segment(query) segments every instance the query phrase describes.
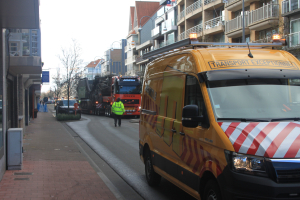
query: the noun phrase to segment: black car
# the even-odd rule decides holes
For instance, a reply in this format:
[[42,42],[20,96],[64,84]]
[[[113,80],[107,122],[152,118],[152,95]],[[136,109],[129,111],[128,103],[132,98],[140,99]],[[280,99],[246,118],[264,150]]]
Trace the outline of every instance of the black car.
[[[68,109],[68,100],[58,100],[57,103],[56,110],[56,114],[64,113],[65,114],[69,113],[70,114],[75,114],[74,105],[75,103],[79,103],[75,100],[69,100],[69,112]],[[77,109],[76,113],[81,114],[81,111],[78,105],[78,111]]]

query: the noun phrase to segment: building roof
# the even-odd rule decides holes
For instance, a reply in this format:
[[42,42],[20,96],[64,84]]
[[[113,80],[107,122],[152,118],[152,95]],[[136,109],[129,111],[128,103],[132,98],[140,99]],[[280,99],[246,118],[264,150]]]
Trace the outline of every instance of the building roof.
[[[89,68],[95,68],[101,60],[102,59],[97,59],[99,60],[92,61],[85,67]],[[95,64],[94,65],[94,63],[95,63]]]
[[[151,17],[157,10],[160,6],[160,2],[150,2],[136,1],[135,4],[137,20],[137,25],[140,26],[140,20],[143,16],[147,16]],[[149,19],[148,17],[144,17],[141,22],[141,26],[143,26]]]
[[134,15],[135,7],[130,7],[130,12],[131,20],[130,18],[131,22],[131,30],[135,29],[134,28]]

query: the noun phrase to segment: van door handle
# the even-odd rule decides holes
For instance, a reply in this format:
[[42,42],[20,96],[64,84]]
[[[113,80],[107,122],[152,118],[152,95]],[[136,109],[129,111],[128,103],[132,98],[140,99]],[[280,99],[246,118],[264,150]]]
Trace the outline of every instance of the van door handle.
[[184,136],[185,134],[186,133],[180,132],[180,135]]
[[178,132],[174,129],[170,130],[175,133]]

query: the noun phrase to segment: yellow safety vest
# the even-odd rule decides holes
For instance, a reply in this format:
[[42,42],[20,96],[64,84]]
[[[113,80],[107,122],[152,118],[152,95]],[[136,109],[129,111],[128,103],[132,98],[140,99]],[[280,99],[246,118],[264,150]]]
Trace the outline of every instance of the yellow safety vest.
[[112,106],[112,112],[117,115],[123,115],[123,114],[125,111],[123,103],[121,101],[119,102],[114,102]]

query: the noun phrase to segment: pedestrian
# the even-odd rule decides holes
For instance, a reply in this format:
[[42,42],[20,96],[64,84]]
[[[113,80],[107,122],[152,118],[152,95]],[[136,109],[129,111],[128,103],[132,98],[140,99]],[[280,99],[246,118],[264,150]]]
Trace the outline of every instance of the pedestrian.
[[125,111],[124,106],[120,99],[121,98],[117,98],[117,101],[113,103],[112,107],[112,111],[114,115],[114,123],[116,128],[117,124],[117,119],[118,121],[118,125],[121,126],[121,118],[123,114]]

